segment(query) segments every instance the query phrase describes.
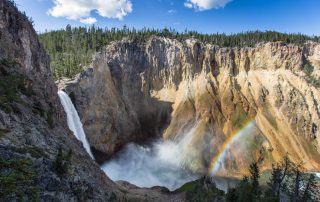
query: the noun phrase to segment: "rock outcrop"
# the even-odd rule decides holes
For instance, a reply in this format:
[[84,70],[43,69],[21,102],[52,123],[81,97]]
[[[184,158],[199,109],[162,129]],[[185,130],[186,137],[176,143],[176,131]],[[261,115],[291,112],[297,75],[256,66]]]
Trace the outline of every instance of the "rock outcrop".
[[[271,163],[279,160],[288,152],[294,162],[303,161],[306,170],[320,170],[320,127],[319,97],[320,44],[309,42],[303,46],[274,42],[258,44],[252,48],[225,48],[202,43],[194,39],[188,40],[184,43],[160,37],[151,37],[145,44],[127,40],[112,43],[96,56],[91,66],[74,80],[65,80],[60,82],[60,88],[64,88],[71,96],[78,110],[90,143],[97,155],[108,157],[130,141],[144,141],[150,138],[161,137],[177,141],[192,130],[192,142],[188,156],[191,169],[204,172],[210,163],[211,159],[220,152],[220,148],[228,137],[240,130],[249,122],[255,125],[251,137],[244,142],[245,148],[240,152],[231,152],[230,156],[220,171],[221,175],[242,174],[250,161],[263,156],[263,168],[270,168]],[[231,149],[235,151],[240,148],[235,146]]]
[[48,56],[38,41],[37,35],[27,17],[18,11],[11,1],[0,0],[0,174],[1,182],[0,197],[1,201],[78,201],[124,201],[132,199],[139,200],[163,200],[168,201],[173,196],[159,189],[140,189],[127,184],[112,182],[100,168],[98,164],[93,161],[83,148],[82,143],[78,141],[67,127],[66,117],[57,95],[58,90],[53,80],[50,69]]

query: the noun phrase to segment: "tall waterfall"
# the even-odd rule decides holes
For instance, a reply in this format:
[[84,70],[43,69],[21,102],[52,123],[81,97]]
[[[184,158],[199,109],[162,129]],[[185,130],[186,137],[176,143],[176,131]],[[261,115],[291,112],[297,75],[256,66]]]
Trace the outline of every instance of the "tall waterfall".
[[67,121],[69,129],[73,132],[77,139],[81,141],[83,144],[83,146],[91,157],[93,159],[94,159],[90,147],[83,129],[83,126],[81,122],[77,112],[69,96],[63,91],[58,91],[58,93],[60,100],[67,115]]

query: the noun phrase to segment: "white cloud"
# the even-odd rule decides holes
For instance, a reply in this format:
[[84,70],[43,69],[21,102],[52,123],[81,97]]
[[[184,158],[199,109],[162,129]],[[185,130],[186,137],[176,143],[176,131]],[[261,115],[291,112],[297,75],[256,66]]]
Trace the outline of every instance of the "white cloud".
[[132,12],[132,5],[131,0],[53,0],[55,6],[49,10],[48,14],[55,17],[64,17],[71,20],[77,20],[83,23],[91,24],[96,22],[95,18],[91,17],[91,12],[94,11],[99,15],[103,17],[112,18],[122,20],[124,16],[125,16]]
[[96,18],[90,17],[86,18],[85,18],[78,20],[82,23],[87,24],[93,24],[97,22]]
[[173,9],[171,9],[167,11],[169,12],[167,13],[171,14],[175,14],[177,11]]
[[188,2],[186,2],[185,1],[184,6],[188,8],[193,8],[193,4]]
[[232,1],[233,0],[186,0],[186,2],[184,4],[185,7],[190,8],[194,8],[194,9],[199,11],[208,10],[214,8],[222,8],[228,3]]

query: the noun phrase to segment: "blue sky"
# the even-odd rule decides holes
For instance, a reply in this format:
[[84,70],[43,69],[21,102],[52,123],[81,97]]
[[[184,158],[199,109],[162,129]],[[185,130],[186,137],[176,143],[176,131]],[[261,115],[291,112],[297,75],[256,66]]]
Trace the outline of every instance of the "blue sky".
[[185,29],[194,30],[204,33],[234,33],[252,30],[273,30],[283,32],[297,33],[298,32],[310,35],[320,35],[320,0],[14,0],[20,10],[26,11],[27,15],[33,18],[36,30],[40,32],[63,28],[68,24],[75,26],[88,26],[92,23],[101,27],[122,27],[124,24],[130,27],[141,28],[145,27],[156,28],[171,27],[183,32]]

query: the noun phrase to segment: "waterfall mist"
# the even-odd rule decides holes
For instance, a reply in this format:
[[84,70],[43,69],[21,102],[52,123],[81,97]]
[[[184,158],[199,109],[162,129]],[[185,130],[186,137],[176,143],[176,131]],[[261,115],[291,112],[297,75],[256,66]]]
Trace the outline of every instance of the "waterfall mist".
[[169,141],[161,141],[159,140],[149,146],[142,146],[132,143],[127,146],[111,160],[102,165],[102,168],[107,175],[113,180],[124,180],[141,187],[164,186],[171,190],[175,190],[187,182],[197,179],[199,175],[193,173],[181,164],[179,152],[179,146],[173,142]]
[[[204,148],[204,144],[196,147],[194,143],[198,139],[196,129],[197,129],[197,124],[187,133],[182,135],[174,141],[168,140],[158,140],[147,146],[142,146],[132,143],[128,145],[112,159],[104,164],[102,168],[107,175],[114,181],[122,180],[127,181],[138,186],[143,187],[163,186],[166,187],[172,191],[180,187],[187,182],[195,180],[207,172],[203,165],[202,152],[200,148]],[[208,143],[204,142],[202,143],[206,144]]]
[[[159,140],[148,146],[142,146],[132,143],[128,145],[113,158],[101,166],[104,171],[113,181],[123,180],[127,181],[138,186],[142,187],[163,186],[173,190],[177,189],[187,182],[197,179],[203,175],[208,174],[208,165],[215,156],[218,156],[219,165],[215,170],[223,169],[225,158],[235,159],[229,147],[235,142],[237,142],[235,150],[237,154],[244,154],[248,149],[248,145],[255,137],[252,133],[255,128],[253,123],[238,132],[247,134],[245,138],[240,138],[243,136],[233,135],[238,138],[231,138],[230,145],[221,152],[217,149],[217,152],[213,153],[210,149],[220,147],[214,137],[209,134],[198,133],[198,122],[186,134],[182,134],[173,141],[169,140]],[[233,180],[212,176],[217,186],[221,189],[226,190],[230,184],[234,184]],[[220,152],[224,155],[219,155]]]
[[58,91],[58,95],[65,111],[67,115],[67,121],[69,129],[73,132],[77,139],[81,141],[83,143],[83,147],[85,148],[87,152],[91,157],[93,159],[94,159],[90,147],[83,129],[83,126],[81,122],[77,112],[69,96],[63,91]]

